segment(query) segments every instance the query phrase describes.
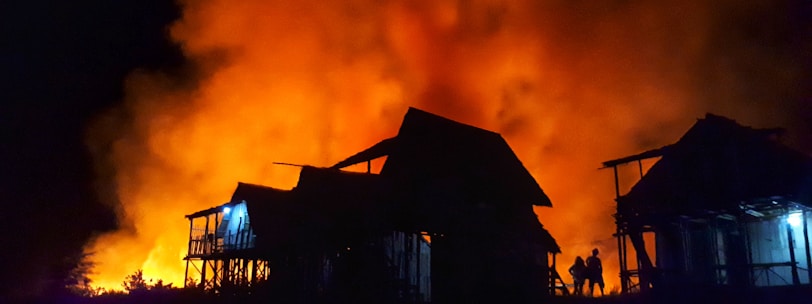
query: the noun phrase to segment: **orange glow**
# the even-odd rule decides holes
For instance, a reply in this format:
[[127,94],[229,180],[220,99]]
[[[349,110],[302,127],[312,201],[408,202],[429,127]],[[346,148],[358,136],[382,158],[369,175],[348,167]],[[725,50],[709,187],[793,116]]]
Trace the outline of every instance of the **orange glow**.
[[[102,196],[118,207],[122,229],[98,237],[86,247],[97,263],[91,278],[97,286],[120,289],[124,276],[142,268],[144,277],[182,285],[189,223],[182,216],[226,202],[239,181],[290,189],[299,174],[297,168],[273,165],[272,161],[329,166],[395,133],[409,105],[502,134],[551,199],[555,207],[534,210],[565,251],[558,258],[558,271],[563,274],[576,255],[587,256],[593,247],[600,247],[609,291],[618,284],[616,244],[613,238],[614,189],[611,172],[597,170],[601,162],[672,142],[709,108],[700,104],[704,98],[691,70],[705,54],[709,37],[705,27],[711,15],[703,5],[675,3],[597,3],[578,8],[569,1],[270,1],[182,0],[183,15],[168,31],[199,74],[181,77],[142,71],[133,73],[126,82],[127,101],[91,126],[89,143],[96,156],[102,184],[114,184],[115,193]],[[733,97],[715,91],[711,97],[722,102]]]

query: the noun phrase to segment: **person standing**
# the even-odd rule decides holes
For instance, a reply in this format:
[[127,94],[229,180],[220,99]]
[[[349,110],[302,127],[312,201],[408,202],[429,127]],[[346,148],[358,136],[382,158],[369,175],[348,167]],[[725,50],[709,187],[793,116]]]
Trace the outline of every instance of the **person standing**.
[[600,258],[598,258],[599,251],[596,247],[592,251],[592,255],[586,259],[586,267],[587,279],[589,279],[589,292],[590,296],[593,296],[594,286],[596,282],[600,288],[601,296],[605,295],[604,294],[604,288],[605,284],[602,275],[602,266]]
[[575,259],[574,264],[569,268],[569,272],[573,278],[574,289],[573,293],[576,295],[583,295],[583,287],[585,282],[586,272],[586,264],[581,256],[577,256]]

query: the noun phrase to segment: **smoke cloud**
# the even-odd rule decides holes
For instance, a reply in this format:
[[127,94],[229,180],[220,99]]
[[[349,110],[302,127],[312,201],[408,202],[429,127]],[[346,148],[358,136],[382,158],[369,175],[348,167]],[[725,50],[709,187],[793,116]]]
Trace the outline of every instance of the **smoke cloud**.
[[[297,169],[271,164],[276,161],[327,166],[394,134],[409,105],[501,133],[552,200],[554,207],[534,210],[562,247],[558,269],[563,272],[576,255],[587,256],[593,247],[600,247],[608,285],[618,285],[616,245],[613,234],[614,185],[611,171],[597,170],[601,162],[672,143],[707,111],[727,116],[751,126],[809,127],[809,85],[810,55],[808,8],[792,1],[598,1],[267,1],[181,0],[183,16],[168,28],[172,40],[181,46],[192,72],[181,75],[137,70],[126,81],[127,100],[91,126],[88,139],[98,162],[100,193],[118,209],[122,229],[97,237],[88,247],[97,264],[92,280],[99,286],[118,289],[124,276],[142,268],[146,277],[182,284],[188,227],[183,215],[226,202],[239,181],[289,188],[296,183]],[[622,171],[623,191],[635,181],[636,169]]]

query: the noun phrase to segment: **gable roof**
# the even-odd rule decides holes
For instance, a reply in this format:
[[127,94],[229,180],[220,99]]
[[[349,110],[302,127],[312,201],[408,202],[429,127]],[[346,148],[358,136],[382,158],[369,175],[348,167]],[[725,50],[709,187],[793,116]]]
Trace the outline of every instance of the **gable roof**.
[[387,155],[380,176],[388,183],[398,216],[394,220],[406,229],[444,233],[452,231],[497,230],[513,235],[522,234],[538,241],[554,252],[560,252],[558,245],[539,222],[532,209],[532,205],[552,206],[549,199],[503,138],[497,133],[461,123],[414,108],[409,108],[396,137],[386,139],[336,164],[331,168],[338,169]]
[[778,129],[756,129],[739,125],[733,120],[708,113],[704,119],[700,119],[674,144],[654,150],[663,157],[653,165],[645,176],[625,195],[619,198],[618,212],[665,212],[688,213],[700,210],[721,211],[737,210],[739,202],[760,199],[784,199],[809,203],[809,192],[812,188],[812,163],[809,157],[778,142],[777,137],[782,131]]
[[[468,233],[475,231],[527,239],[542,245],[551,252],[561,252],[554,239],[543,227],[532,210],[532,205],[552,206],[548,198],[499,134],[460,123],[412,108],[407,113],[397,136],[383,141],[329,168],[302,167],[298,184],[291,190],[281,190],[262,186],[239,183],[231,202],[246,201],[252,227],[257,234],[257,248],[275,251],[285,247],[295,249],[319,246],[342,246],[338,242],[347,242],[382,231],[392,230],[441,233],[456,232]],[[338,170],[343,167],[373,159],[384,155],[388,157],[380,174],[354,173]]]
[[396,137],[386,139],[336,164],[331,168],[340,168],[374,159],[383,156],[388,156],[381,172],[382,176],[397,182],[406,182],[416,190],[448,198],[472,201],[484,200],[545,206],[552,206],[549,199],[503,138],[497,133],[461,123],[414,108],[409,108]]

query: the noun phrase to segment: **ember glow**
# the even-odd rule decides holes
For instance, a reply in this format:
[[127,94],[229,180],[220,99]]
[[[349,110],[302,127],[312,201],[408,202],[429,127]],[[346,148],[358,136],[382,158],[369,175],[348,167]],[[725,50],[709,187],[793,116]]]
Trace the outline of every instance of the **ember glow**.
[[[760,49],[717,49],[718,25],[713,17],[723,13],[744,18],[764,11],[764,5],[737,2],[636,1],[583,3],[578,1],[268,1],[182,0],[183,15],[169,30],[172,40],[180,44],[195,75],[179,76],[147,71],[134,72],[126,83],[128,98],[122,106],[99,118],[89,131],[89,142],[98,162],[100,194],[119,210],[121,230],[99,236],[86,247],[97,264],[91,277],[96,286],[120,289],[123,278],[140,268],[146,277],[182,286],[189,224],[182,216],[226,202],[239,181],[290,189],[296,181],[298,168],[271,164],[277,162],[329,166],[394,134],[409,105],[472,125],[500,132],[550,197],[555,208],[537,208],[536,213],[562,247],[557,269],[569,281],[565,271],[576,255],[587,256],[593,247],[600,247],[609,291],[619,282],[613,220],[614,190],[611,172],[597,170],[601,162],[673,142],[699,117],[710,111],[736,118],[746,124],[756,124],[760,116],[777,113],[765,103],[771,89],[791,93],[791,87],[774,80],[754,89],[748,84],[775,76],[790,77],[799,71],[779,60],[760,60]],[[739,63],[771,68],[758,76],[738,77]],[[636,168],[624,173],[625,190],[635,181]],[[744,100],[748,108],[736,106]]]

